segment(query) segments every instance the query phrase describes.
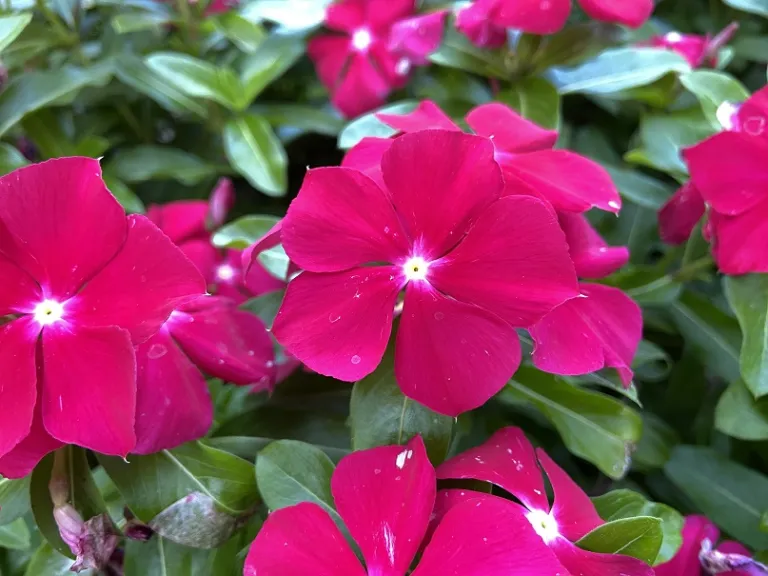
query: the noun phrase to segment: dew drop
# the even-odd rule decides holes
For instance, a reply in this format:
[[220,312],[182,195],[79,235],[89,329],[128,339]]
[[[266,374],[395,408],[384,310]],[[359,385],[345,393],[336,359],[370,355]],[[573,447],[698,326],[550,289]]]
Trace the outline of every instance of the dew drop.
[[167,354],[167,349],[164,345],[157,343],[151,345],[147,353],[148,358],[153,359],[159,359]]
[[351,363],[355,365],[356,365],[360,364],[361,360],[361,357],[358,355],[353,355],[351,358]]
[[444,319],[444,313],[439,311],[434,313],[434,319],[439,321]]

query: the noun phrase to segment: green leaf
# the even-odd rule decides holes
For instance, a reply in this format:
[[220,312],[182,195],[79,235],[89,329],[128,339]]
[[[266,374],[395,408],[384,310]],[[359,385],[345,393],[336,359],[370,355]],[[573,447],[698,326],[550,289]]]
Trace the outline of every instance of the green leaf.
[[768,478],[762,474],[731,461],[709,448],[689,446],[678,446],[665,468],[665,474],[692,502],[702,513],[739,541],[755,549],[768,549],[768,535],[759,530],[762,513],[768,509]]
[[213,19],[213,23],[216,29],[220,31],[242,51],[250,53],[258,49],[265,39],[266,33],[263,27],[240,16],[236,11],[232,10],[219,14]]
[[634,460],[638,467],[649,469],[655,469],[662,468],[670,458],[673,448],[679,443],[679,439],[675,431],[660,418],[650,412],[644,412],[642,416],[643,420],[643,434],[634,455]]
[[145,145],[131,148],[120,149],[110,160],[105,169],[110,171],[117,178],[125,182],[143,182],[149,180],[158,180],[173,179],[188,185],[195,184],[207,178],[211,178],[216,175],[216,168],[207,164],[199,158],[183,150],[166,146]]
[[176,544],[158,535],[154,535],[148,542],[140,542],[133,540],[127,540],[125,552],[124,576],[208,576],[215,573],[210,571],[209,562],[211,550],[199,550]]
[[29,495],[30,483],[30,477],[17,480],[13,480],[4,478],[0,478],[0,526],[10,523],[26,514],[30,509],[30,499]]
[[504,79],[509,75],[505,65],[504,56],[501,51],[481,48],[473,44],[467,37],[451,26],[448,29],[438,50],[429,56],[432,63],[442,66],[458,69],[485,77]]
[[116,65],[115,72],[120,81],[152,99],[168,111],[177,114],[191,113],[206,119],[208,112],[204,104],[192,98],[170,83],[160,74],[151,69],[139,58],[134,55],[124,53],[117,56],[115,61]]
[[168,450],[145,456],[131,455],[128,463],[119,458],[98,455],[99,460],[133,512],[142,521],[147,523],[167,508],[190,494],[201,493],[213,499],[218,510],[236,516],[246,513],[259,501],[251,464],[235,456],[207,446],[199,442],[193,442],[172,450]]
[[[70,576],[73,574],[70,569],[73,564],[73,560],[56,551],[47,544],[43,544],[37,550],[31,559],[24,576]],[[86,570],[79,573],[82,576],[96,576],[92,570]]]
[[591,462],[607,475],[616,479],[623,477],[631,465],[631,455],[641,436],[642,421],[636,412],[620,402],[608,396],[573,386],[552,375],[541,372],[529,367],[521,367],[502,393],[502,399],[507,395],[530,403],[542,413],[559,432],[567,448],[574,454]]
[[676,301],[682,292],[683,287],[682,282],[665,273],[662,268],[645,267],[629,267],[612,276],[609,280],[609,284],[620,288],[641,305],[665,305]]
[[555,130],[559,129],[561,120],[560,105],[560,97],[555,87],[544,78],[528,77],[516,83],[509,89],[497,94],[496,99],[514,108],[525,118],[543,127]]
[[648,501],[641,494],[625,489],[612,491],[597,498],[593,498],[593,502],[601,518],[606,521],[643,516],[648,516],[660,519],[663,539],[655,564],[659,564],[672,560],[682,544],[682,531],[684,519],[680,513],[666,505]]
[[401,101],[383,107],[359,117],[348,124],[344,127],[339,135],[338,142],[338,147],[342,149],[348,149],[353,147],[365,137],[369,137],[388,138],[394,135],[396,131],[378,120],[375,115],[379,113],[392,114],[406,114],[411,112],[417,107],[417,102],[413,101]]
[[406,443],[414,436],[421,435],[433,464],[438,465],[445,460],[450,445],[453,422],[452,418],[435,413],[415,401],[408,398],[401,392],[394,375],[394,350],[390,349],[374,372],[354,385],[351,398],[349,423],[351,428],[353,450],[361,450],[381,446]]
[[9,144],[0,142],[0,175],[4,175],[28,164],[28,160],[15,148]]
[[335,468],[333,463],[324,452],[312,445],[292,440],[280,440],[270,444],[259,453],[256,462],[256,478],[263,500],[270,510],[276,510],[303,502],[312,502],[322,507],[339,523],[339,518],[334,508],[330,487],[331,477]]
[[16,39],[31,21],[33,16],[32,12],[23,13],[8,15],[0,17],[0,53],[12,42]]
[[241,308],[246,310],[259,317],[264,323],[267,328],[271,329],[274,320],[282,302],[284,294],[283,290],[277,290],[253,298],[242,304]]
[[19,518],[8,524],[0,525],[0,548],[20,550],[27,550],[30,546],[30,533],[24,518]]
[[749,96],[747,89],[737,80],[726,73],[707,70],[696,70],[681,76],[680,81],[699,101],[705,114],[717,131],[722,127],[716,115],[718,107],[725,102],[740,102],[746,100]]
[[145,208],[140,198],[121,180],[108,172],[104,172],[103,178],[109,190],[128,213],[145,213]]
[[576,543],[580,548],[594,552],[609,554],[619,554],[639,559],[647,564],[652,565],[656,559],[662,546],[663,534],[660,519],[649,516],[638,516],[638,517],[619,519],[608,522],[590,532]]
[[242,15],[250,19],[260,20],[264,19],[274,22],[284,28],[294,30],[305,30],[321,25],[325,17],[326,8],[333,0],[261,0],[257,2],[248,2],[241,11]]
[[214,233],[212,237],[212,241],[213,245],[222,248],[243,250],[248,247],[264,236],[279,220],[277,217],[265,215],[250,215],[239,218],[231,223],[225,225]]
[[250,114],[245,116],[229,120],[224,127],[223,135],[225,151],[232,166],[256,188],[269,196],[284,196],[287,188],[287,155],[282,145],[275,135],[267,121],[261,116]]
[[306,52],[303,40],[295,35],[289,35],[273,33],[258,47],[258,49],[243,60],[241,67],[240,78],[245,90],[245,99],[250,103],[255,98],[268,86],[275,80],[284,74]]
[[541,37],[524,35],[523,39],[530,38],[535,39],[534,42],[539,42],[531,52],[532,59],[523,63],[532,66],[536,72],[544,72],[553,66],[566,66],[575,65],[591,55],[616,43],[620,35],[620,28],[615,25],[592,21],[587,23],[570,25],[561,31],[543,38]]
[[597,95],[612,94],[635,87],[647,85],[672,72],[685,73],[690,71],[690,67],[685,58],[674,52],[662,49],[630,47],[606,50],[595,58],[576,68],[556,70],[553,74],[553,79],[561,95],[576,92]]
[[740,379],[739,362],[739,352],[740,332],[737,321],[718,309],[706,298],[691,292],[685,292],[680,299],[670,307],[672,318],[688,344],[692,344],[703,362],[727,381],[734,381]]
[[123,34],[150,30],[153,31],[158,31],[173,22],[173,15],[169,12],[153,12],[146,11],[142,12],[128,12],[115,15],[111,21],[112,28],[119,34]]
[[729,303],[736,314],[743,336],[740,358],[741,374],[747,386],[754,396],[759,398],[768,394],[768,274],[752,274],[740,276],[727,276],[724,281],[724,289]]
[[234,72],[228,68],[218,67],[208,62],[182,53],[164,52],[157,52],[150,55],[145,59],[147,66],[179,90],[191,97],[197,97],[215,101],[232,110],[243,110],[249,103],[243,96],[243,87]]
[[672,188],[659,180],[633,169],[618,166],[602,165],[611,177],[623,198],[639,206],[653,210],[658,211],[673,193]]
[[715,409],[715,425],[716,429],[732,437],[752,441],[768,440],[768,399],[763,398],[756,400],[743,381],[738,380],[732,383],[721,396]]
[[256,104],[250,107],[251,111],[264,117],[270,124],[277,127],[278,134],[283,141],[295,138],[305,133],[313,133],[336,137],[344,126],[344,120],[335,112],[303,105],[285,104]]
[[739,10],[760,15],[764,17],[768,18],[768,0],[723,0],[725,4]]

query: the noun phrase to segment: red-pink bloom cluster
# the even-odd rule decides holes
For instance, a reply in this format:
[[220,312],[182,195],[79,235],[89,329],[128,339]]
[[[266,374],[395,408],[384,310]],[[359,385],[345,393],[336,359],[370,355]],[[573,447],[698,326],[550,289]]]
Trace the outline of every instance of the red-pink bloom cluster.
[[[555,33],[564,27],[570,14],[572,5],[571,0],[475,0],[472,4],[458,10],[456,16],[456,27],[477,45],[493,47],[503,45],[506,41],[506,29],[514,29],[529,33],[543,35]],[[580,0],[581,8],[592,18],[599,21],[623,24],[635,28],[640,27],[651,15],[654,5],[653,0]]]
[[688,165],[691,178],[665,205],[659,215],[661,238],[670,243],[683,243],[706,211],[707,221],[704,230],[705,238],[711,242],[713,256],[722,273],[736,275],[749,273],[768,272],[768,172],[765,168],[768,157],[768,88],[763,88],[738,107],[725,103],[718,113],[725,130],[684,151],[683,155]]
[[140,215],[127,216],[102,181],[99,162],[88,158],[63,158],[25,167],[0,178],[0,266],[4,280],[0,303],[5,322],[0,329],[0,364],[4,376],[0,394],[3,416],[0,425],[0,474],[11,478],[26,475],[45,454],[65,444],[74,444],[107,454],[125,456],[137,446],[137,365],[135,347],[143,344],[162,327],[174,310],[191,303],[205,292],[205,283],[193,264],[151,221]]
[[[479,494],[453,506],[430,528],[436,497],[436,476],[420,438],[416,437],[405,446],[390,446],[355,452],[342,459],[332,476],[331,489],[338,515],[352,538],[359,547],[365,562],[364,568],[328,511],[313,503],[304,503],[271,512],[250,549],[243,572],[246,576],[406,576],[419,550],[424,551],[411,576],[557,576],[566,574],[561,564],[527,520],[525,510],[512,502]],[[627,572],[627,576],[638,576],[641,572]]]
[[[754,565],[749,551],[739,543],[730,541],[723,542],[714,550],[720,535],[718,528],[704,516],[687,516],[682,533],[683,543],[673,559],[663,564],[658,565],[655,569],[656,576],[706,576],[710,574],[718,574],[722,576],[751,576],[764,573],[749,570],[750,565]],[[705,570],[702,564],[711,566],[713,570]]]
[[717,67],[719,59],[719,51],[731,38],[738,28],[738,24],[733,23],[714,37],[706,35],[682,34],[678,32],[671,32],[653,37],[646,45],[668,49],[677,53],[684,57],[693,68],[706,67]]
[[[517,504],[486,493],[457,489],[443,490],[438,494],[435,515],[438,521],[457,507],[481,500],[483,506],[501,501],[518,509],[531,525],[543,543],[547,545],[560,565],[557,574],[600,576],[654,576],[654,570],[639,560],[616,554],[603,554],[586,551],[573,544],[604,523],[588,496],[543,450],[534,448],[520,429],[510,427],[498,431],[483,445],[465,452],[447,461],[437,468],[437,479],[471,479],[490,483],[507,491],[522,504]],[[542,470],[547,477],[554,493],[554,502],[550,504],[543,479]],[[527,574],[540,574],[532,570]]]
[[445,16],[444,11],[420,16],[415,14],[415,0],[339,0],[328,7],[324,23],[325,27],[340,34],[326,34],[315,37],[309,42],[308,52],[316,67],[319,78],[331,93],[333,103],[346,117],[353,117],[383,104],[391,91],[404,86],[409,78],[412,67],[427,64],[427,55],[436,50],[442,38]]

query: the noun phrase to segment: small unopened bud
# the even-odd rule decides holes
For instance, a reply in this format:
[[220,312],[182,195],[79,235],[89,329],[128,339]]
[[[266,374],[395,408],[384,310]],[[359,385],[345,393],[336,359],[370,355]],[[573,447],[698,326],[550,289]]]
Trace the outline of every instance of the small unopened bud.
[[70,504],[54,507],[53,515],[59,529],[60,535],[77,559],[70,569],[74,572],[80,572],[87,569],[100,570],[107,566],[119,542],[119,534],[116,530],[110,518],[105,514],[98,515],[85,522],[77,511]]
[[80,515],[71,505],[67,504],[55,507],[53,513],[54,518],[58,527],[61,538],[75,555],[79,555],[81,548],[81,541],[85,527],[85,523]]
[[738,571],[751,576],[768,576],[768,567],[745,555],[733,553],[723,553],[713,549],[712,543],[709,539],[705,539],[702,543],[699,555],[699,560],[703,568],[708,574],[715,575],[729,573],[733,571]]

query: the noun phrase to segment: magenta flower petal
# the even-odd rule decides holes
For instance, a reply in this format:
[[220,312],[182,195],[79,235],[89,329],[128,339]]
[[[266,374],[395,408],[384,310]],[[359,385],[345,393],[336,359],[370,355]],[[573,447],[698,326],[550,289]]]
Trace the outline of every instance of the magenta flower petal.
[[348,59],[349,38],[340,36],[324,36],[317,36],[308,41],[307,52],[315,65],[316,71],[320,80],[329,91],[333,92],[339,83],[346,63]]
[[202,297],[176,311],[167,324],[168,330],[187,356],[207,374],[239,385],[258,384],[265,388],[270,388],[275,378],[274,353],[272,342],[262,321],[255,315],[235,307],[233,302],[213,297]]
[[592,502],[585,492],[541,449],[537,449],[536,453],[539,462],[546,473],[552,486],[555,496],[551,514],[557,523],[559,533],[570,541],[576,541],[604,523],[598,514]]
[[297,505],[277,510],[269,515],[251,546],[245,563],[244,576],[366,576],[366,572],[362,567],[338,528],[326,512],[315,503],[302,503]]
[[642,336],[642,315],[639,306],[618,288],[593,284],[581,284],[582,297],[572,299],[557,307],[529,330],[535,342],[533,361],[537,368],[554,374],[573,375],[588,374],[604,367],[612,367],[617,369],[625,386],[630,384],[632,376],[631,364]]
[[209,211],[209,204],[202,200],[180,200],[161,205],[149,205],[146,216],[175,243],[180,244],[192,239],[207,239],[206,219]]
[[730,128],[746,133],[747,135],[760,137],[764,142],[768,136],[768,132],[766,129],[766,118],[768,118],[768,87],[764,87],[754,93],[744,102],[737,108],[735,125]]
[[415,0],[388,0],[385,2],[371,2],[368,0],[366,4],[367,8],[367,20],[375,29],[388,28],[397,22],[413,14],[415,7]]
[[360,171],[373,180],[382,190],[387,190],[381,172],[381,160],[384,154],[390,147],[394,140],[371,137],[366,137],[348,151],[341,162],[341,166],[345,168],[352,168]]
[[123,209],[107,189],[101,178],[101,169],[97,160],[75,157],[52,160],[22,168],[0,178],[0,250],[39,283],[46,296],[61,300],[72,295],[116,254],[126,238],[127,226]]
[[751,556],[751,552],[746,547],[739,543],[734,541],[725,541],[717,546],[717,551],[726,554],[738,554],[746,556]]
[[438,526],[413,576],[444,576],[448,575],[475,576],[563,576],[563,567],[549,548],[536,533],[526,518],[523,509],[518,505],[500,498],[487,497],[460,503],[450,509]]
[[475,2],[459,10],[456,14],[456,28],[476,45],[482,47],[496,48],[505,45],[507,41],[507,33],[505,28],[494,22],[491,12],[496,6],[499,0],[476,0]]
[[718,541],[720,533],[717,527],[704,516],[686,516],[682,533],[683,541],[682,546],[670,561],[656,566],[655,570],[656,576],[700,576],[702,571],[699,556],[702,541],[708,539],[713,545]]
[[426,532],[435,499],[435,473],[420,437],[416,436],[405,446],[389,446],[354,452],[340,461],[332,477],[331,487],[337,510],[362,552],[369,574],[384,576],[401,576],[406,573]]
[[429,100],[424,100],[411,112],[407,114],[393,114],[379,113],[375,115],[379,120],[392,128],[403,133],[408,133],[417,132],[423,130],[436,129],[460,132],[460,128],[435,103]]
[[186,241],[178,245],[184,254],[195,266],[203,276],[207,284],[212,285],[216,282],[216,270],[221,258],[221,251],[212,245],[209,238],[205,238]]
[[622,268],[629,260],[629,251],[627,247],[610,247],[591,225],[584,215],[565,212],[558,213],[558,219],[569,246],[569,251],[578,277],[588,279],[603,278]]
[[424,282],[412,282],[407,286],[402,317],[397,335],[395,361],[395,374],[399,385],[405,395],[442,414],[454,416],[478,407],[500,391],[517,369],[521,360],[521,351],[516,330],[497,316],[479,307],[447,297]]
[[40,402],[36,406],[31,428],[27,436],[9,452],[0,458],[0,475],[10,479],[21,478],[30,474],[43,457],[64,445],[54,438],[45,430],[42,421]]
[[494,23],[507,28],[513,28],[534,34],[543,35],[555,33],[564,27],[571,10],[571,0],[551,0],[544,2],[537,0],[498,0],[498,6],[495,13]]
[[206,224],[209,229],[215,229],[223,225],[227,218],[228,214],[235,202],[235,194],[233,182],[228,178],[220,178],[218,181],[209,198]]
[[[243,271],[243,281],[247,289],[253,293],[257,291],[260,285],[261,279],[260,272],[253,268],[263,268],[257,256],[263,252],[282,244],[282,228],[283,220],[281,219],[261,238],[241,253],[241,264]],[[251,278],[251,274],[255,274],[255,277]]]
[[411,237],[417,245],[420,256],[428,260],[441,256],[457,243],[488,206],[500,196],[504,185],[501,173],[493,157],[493,146],[488,139],[456,132],[437,130],[428,130],[398,137],[382,158],[382,171],[387,187]]
[[526,119],[504,104],[493,102],[476,107],[467,115],[466,120],[474,132],[481,136],[492,138],[497,149],[507,152],[520,153],[548,149],[554,146],[558,137],[557,131],[545,129]]
[[666,244],[679,245],[688,240],[697,224],[704,215],[706,207],[704,200],[691,180],[677,190],[673,196],[666,202],[659,212],[658,218],[659,222],[659,230],[661,238]]
[[515,427],[507,427],[498,431],[484,444],[455,456],[438,467],[436,476],[440,479],[475,479],[489,482],[508,491],[524,504],[528,509],[549,512],[550,507],[545,488],[541,470],[538,465],[533,447],[522,431]]
[[292,354],[314,371],[345,381],[354,382],[371,373],[381,361],[389,339],[397,296],[402,286],[399,267],[365,267],[332,274],[303,273],[289,283],[282,305],[275,319],[272,331],[279,342]]
[[79,445],[104,454],[125,456],[135,447],[136,439],[134,430],[136,399],[136,361],[130,335],[127,331],[115,326],[101,327],[82,327],[74,323],[57,322],[43,328],[42,347],[45,366],[42,384],[42,411],[45,428],[53,437],[62,442]]
[[0,328],[0,369],[3,383],[0,387],[0,404],[3,408],[3,419],[0,425],[0,460],[24,439],[29,434],[32,423],[37,393],[36,349],[40,328],[28,317],[14,320]]
[[246,288],[251,297],[256,297],[285,288],[285,283],[272,275],[262,266],[259,261],[249,268],[249,275],[244,279],[239,272],[240,282],[234,283],[220,281],[217,288],[217,294],[234,299],[239,299],[237,296],[242,294],[242,287],[244,282],[247,282]]
[[35,305],[45,299],[41,292],[40,287],[31,276],[12,262],[0,256],[0,276],[3,280],[0,286],[0,316],[20,312],[33,312]]
[[365,23],[367,10],[366,0],[342,0],[331,4],[326,8],[326,15],[324,23],[329,29],[345,32],[353,32]]
[[148,454],[176,447],[184,443],[198,439],[206,434],[211,425],[213,417],[213,408],[206,382],[202,374],[177,346],[166,329],[161,329],[158,333],[136,348],[137,370],[136,445],[132,452],[139,454]]
[[393,262],[408,255],[408,240],[387,194],[369,178],[354,169],[332,167],[310,170],[306,175],[300,192],[289,208],[282,227],[282,242],[288,256],[301,268],[313,272],[336,272],[371,262],[382,261]]
[[593,19],[606,22],[619,23],[633,28],[637,28],[641,26],[650,18],[654,8],[654,4],[653,0],[628,0],[621,2],[614,0],[578,0],[584,11]]
[[429,270],[429,281],[433,286],[452,297],[479,306],[496,314],[514,327],[525,327],[533,324],[559,304],[578,295],[578,285],[564,235],[552,210],[543,202],[534,198],[522,196],[510,196],[501,199],[482,215],[460,244],[445,257],[433,263]]
[[383,104],[391,90],[385,71],[374,66],[367,55],[353,53],[349,59],[344,76],[332,92],[332,102],[346,117],[353,118]]
[[447,12],[443,10],[428,14],[406,18],[395,23],[390,31],[389,50],[403,55],[416,65],[426,65],[429,61],[427,57],[437,50],[442,40]]
[[561,564],[572,574],[582,574],[592,576],[654,576],[654,569],[637,559],[616,554],[604,554],[586,551],[579,548],[574,544],[563,538],[557,538],[549,543],[549,547],[553,550]]
[[616,213],[621,209],[621,198],[608,173],[597,163],[580,155],[564,150],[546,150],[507,157],[497,155],[504,171],[510,172],[539,191],[558,211],[575,212],[583,212],[593,207]]
[[722,132],[684,151],[684,157],[688,164],[693,183],[700,192],[704,200],[715,211],[725,215],[736,215],[750,210],[765,200],[768,187],[768,173],[764,168],[768,153],[768,148],[757,139],[745,133],[729,132]]
[[709,221],[712,231],[712,253],[720,271],[725,274],[737,275],[751,273],[763,273],[768,272],[768,200],[745,213],[735,216],[723,216],[715,212],[710,212]]
[[138,215],[128,216],[129,230],[125,243],[119,252],[72,300],[68,309],[74,322],[81,326],[119,326],[129,331],[134,344],[142,343],[158,330],[175,308],[197,297],[205,292],[204,280],[197,269],[165,235],[145,217]]

